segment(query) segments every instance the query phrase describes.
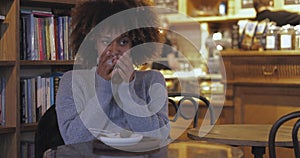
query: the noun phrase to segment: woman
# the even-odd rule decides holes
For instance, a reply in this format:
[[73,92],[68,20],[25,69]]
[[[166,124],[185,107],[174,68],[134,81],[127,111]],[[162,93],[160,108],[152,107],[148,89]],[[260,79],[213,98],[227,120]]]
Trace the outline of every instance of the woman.
[[167,94],[164,77],[159,72],[151,70],[147,71],[138,71],[134,69],[134,65],[137,66],[158,55],[160,49],[157,43],[161,43],[161,39],[158,28],[157,17],[149,3],[139,0],[98,0],[96,1],[86,2],[75,7],[72,14],[73,31],[71,35],[72,50],[76,53],[74,70],[65,73],[61,80],[56,98],[56,106],[59,128],[65,144],[70,144],[88,141],[95,139],[96,135],[90,132],[95,129],[102,129],[117,132],[130,131],[142,134],[145,136],[156,137],[164,140],[168,137],[170,128],[168,119]]

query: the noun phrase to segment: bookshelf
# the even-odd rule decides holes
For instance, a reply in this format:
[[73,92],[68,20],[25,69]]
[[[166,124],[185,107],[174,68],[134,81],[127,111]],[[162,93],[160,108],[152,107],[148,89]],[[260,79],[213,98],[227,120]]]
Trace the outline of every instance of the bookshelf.
[[[72,69],[74,60],[62,60],[58,61],[52,60],[21,60],[20,56],[21,52],[21,37],[22,33],[21,26],[21,9],[25,8],[28,9],[37,8],[35,9],[45,8],[53,11],[55,15],[54,16],[61,14],[66,15],[75,4],[79,2],[79,0],[8,0],[10,1],[0,0],[0,75],[0,87],[5,87],[0,89],[1,106],[0,125],[0,155],[4,158],[21,158],[21,150],[24,150],[21,146],[23,140],[28,141],[27,134],[33,135],[37,126],[37,122],[29,123],[21,123],[20,119],[21,111],[21,93],[20,82],[24,74],[32,73],[32,75],[38,75],[45,72],[63,72]],[[5,120],[1,117],[5,115]]]

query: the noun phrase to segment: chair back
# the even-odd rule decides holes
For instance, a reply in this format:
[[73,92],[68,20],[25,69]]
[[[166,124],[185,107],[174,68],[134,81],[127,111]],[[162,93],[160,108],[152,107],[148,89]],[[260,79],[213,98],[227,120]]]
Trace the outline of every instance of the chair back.
[[[289,113],[279,118],[273,125],[269,133],[268,144],[269,150],[269,154],[270,158],[276,158],[276,153],[275,146],[276,148],[275,141],[276,135],[278,130],[282,125],[288,121],[296,118],[300,118],[300,111],[294,111],[296,112]],[[300,153],[298,137],[298,132],[300,125],[300,119],[298,120],[297,120],[293,127],[292,133],[293,145],[294,150],[296,158],[300,158]]]
[[52,105],[43,115],[39,121],[35,135],[35,157],[38,158],[42,158],[43,156],[43,154],[47,149],[55,147],[60,145],[64,145],[64,142],[62,138],[58,127],[57,116],[55,108],[55,105]]
[[[176,122],[179,116],[180,116],[187,120],[190,119],[191,119],[191,117],[187,115],[181,110],[184,105],[184,102],[187,101],[193,105],[194,107],[194,116],[192,116],[193,118],[193,126],[195,129],[198,125],[199,109],[200,102],[199,101],[203,102],[208,109],[210,113],[210,124],[212,124],[213,125],[215,121],[215,117],[213,107],[211,107],[210,102],[210,101],[206,99],[206,98],[195,93],[181,93],[169,92],[168,95],[169,104],[171,104],[175,109],[176,114],[175,115],[174,119],[173,119],[169,121]],[[177,100],[173,97],[181,97],[179,98],[181,99]]]

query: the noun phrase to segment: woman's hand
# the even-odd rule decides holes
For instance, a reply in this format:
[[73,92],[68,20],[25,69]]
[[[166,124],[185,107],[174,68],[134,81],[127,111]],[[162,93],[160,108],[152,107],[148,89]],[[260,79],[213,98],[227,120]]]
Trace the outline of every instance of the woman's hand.
[[111,80],[112,76],[112,72],[114,68],[119,57],[120,56],[115,56],[109,51],[104,51],[100,56],[97,71],[98,75],[99,75],[106,80]]
[[114,70],[113,71],[113,80],[119,81],[123,81],[128,83],[132,81],[134,79],[134,75],[135,73],[131,57],[130,56],[129,52],[127,52],[123,54],[117,62]]

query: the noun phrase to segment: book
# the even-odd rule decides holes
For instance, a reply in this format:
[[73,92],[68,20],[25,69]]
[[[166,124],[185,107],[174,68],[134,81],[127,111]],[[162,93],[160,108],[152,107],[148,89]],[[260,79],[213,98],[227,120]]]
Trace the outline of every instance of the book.
[[6,103],[5,105],[6,99],[4,98],[6,98],[5,94],[6,88],[5,90],[6,84],[6,80],[3,76],[1,79],[1,111],[2,109],[1,116],[2,121],[1,119],[1,125],[6,125]]
[[54,76],[50,76],[49,79],[50,77],[50,106],[54,105],[55,104],[54,97],[55,99],[54,92]]
[[37,118],[36,113],[36,107],[37,109],[36,102],[36,78],[33,78],[29,79],[31,83],[31,95],[32,103],[30,109],[31,107],[32,122],[36,122],[36,116]]
[[44,18],[44,23],[45,21],[44,25],[45,31],[45,37],[46,53],[46,60],[51,60],[51,56],[50,45],[50,35],[49,24],[49,20],[48,18]]
[[54,17],[52,16],[47,18],[49,19],[49,38],[50,50],[51,60],[55,60],[57,59],[56,56],[56,49],[55,40],[55,36],[54,21]]
[[42,104],[43,106],[42,100],[43,94],[42,90],[43,92],[42,82],[42,78],[41,76],[37,76],[36,91],[37,100],[36,107],[37,105],[36,111],[37,121],[41,118],[42,114]]
[[31,79],[26,79],[27,87],[26,86],[27,90],[27,106],[28,122],[26,123],[31,123],[33,122],[32,115],[32,103],[33,105],[32,101],[33,103],[32,96],[32,92],[31,88],[32,88],[31,84],[32,84],[30,80]]
[[37,58],[37,50],[35,46],[35,19],[32,13],[28,12],[30,13],[25,12],[21,12],[21,16],[22,18],[25,22],[25,26],[26,30],[25,35],[26,33],[26,56],[24,56],[25,59],[30,60],[36,60]]
[[25,117],[27,117],[26,114],[26,105],[27,107],[26,103],[25,90],[26,90],[25,85],[25,81],[26,80],[22,79],[20,81],[20,101],[21,105],[20,114],[21,123],[25,123],[27,118]]
[[64,60],[64,53],[63,38],[63,20],[61,16],[60,15],[57,19],[57,40],[58,38],[57,43],[58,43],[57,58],[60,60]]
[[28,120],[28,89],[27,91],[28,87],[28,84],[27,79],[23,79],[24,81],[24,90],[23,88],[24,92],[24,103],[25,103],[23,107],[24,107],[23,111],[24,110],[25,117],[24,115],[25,121],[24,123],[29,123]]
[[69,60],[69,48],[68,44],[69,38],[69,22],[68,18],[70,17],[67,16],[63,16],[63,46],[64,60]]
[[38,44],[37,46],[38,48],[39,60],[44,60],[45,56],[44,58],[44,50],[43,46],[42,29],[43,25],[42,23],[42,19],[38,18],[36,18],[37,24],[36,23],[37,36],[36,36]]
[[50,91],[51,87],[50,89],[50,77],[46,77],[45,80],[45,86],[46,90],[45,88],[46,95],[45,93],[46,103],[46,112],[50,107],[50,103],[51,105],[50,101],[51,97],[50,96],[51,92]]
[[26,23],[24,17],[20,16],[20,60],[26,60],[26,51],[27,47],[26,40],[27,39],[26,36]]

